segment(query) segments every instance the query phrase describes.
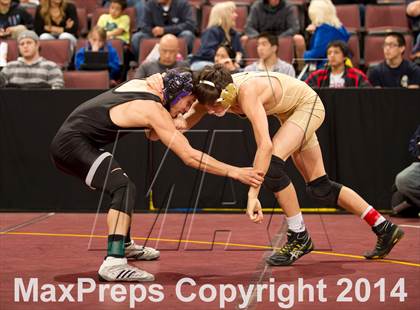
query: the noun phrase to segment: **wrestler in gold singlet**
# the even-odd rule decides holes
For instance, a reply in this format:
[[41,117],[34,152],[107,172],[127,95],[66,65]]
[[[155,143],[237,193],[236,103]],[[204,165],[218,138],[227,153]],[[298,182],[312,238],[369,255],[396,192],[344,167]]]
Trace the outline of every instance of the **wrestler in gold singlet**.
[[317,93],[304,82],[284,74],[275,72],[246,72],[242,73],[233,74],[232,77],[238,93],[242,84],[254,78],[267,77],[273,77],[269,80],[273,83],[278,82],[280,85],[280,95],[278,98],[272,88],[271,92],[276,102],[270,109],[266,110],[266,114],[276,116],[283,125],[287,121],[297,124],[306,134],[304,142],[302,146],[302,151],[315,146],[318,142],[315,131],[320,127],[324,119],[325,113],[323,104]]

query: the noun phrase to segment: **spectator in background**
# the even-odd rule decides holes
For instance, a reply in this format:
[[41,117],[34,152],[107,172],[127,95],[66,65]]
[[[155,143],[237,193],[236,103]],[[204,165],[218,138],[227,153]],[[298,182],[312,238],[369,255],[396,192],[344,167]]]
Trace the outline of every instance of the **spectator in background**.
[[[142,23],[144,19],[145,1],[146,0],[127,0],[127,6],[130,7],[134,7],[136,12],[136,29],[132,29],[134,30],[136,31],[141,29]],[[103,2],[103,6],[105,7],[109,7],[111,1],[109,0],[104,0]]]
[[367,87],[371,87],[368,79],[363,72],[346,64],[349,60],[350,52],[347,44],[342,41],[334,41],[329,43],[327,50],[328,65],[327,68],[318,70],[314,72],[307,78],[305,82],[312,87],[326,87],[333,88],[356,87],[360,88]]
[[179,43],[177,37],[171,34],[166,34],[160,39],[159,44],[159,59],[156,61],[145,62],[139,66],[134,76],[136,78],[145,78],[150,76],[156,73],[163,73],[170,69],[178,67],[184,67],[189,65],[186,62],[177,60],[177,55],[179,52]]
[[295,77],[295,71],[292,65],[284,61],[277,57],[277,52],[279,47],[278,42],[277,36],[267,33],[262,33],[258,35],[257,44],[257,51],[259,60],[245,67],[244,71],[269,71],[283,73],[293,77]]
[[130,17],[122,12],[127,8],[127,4],[125,0],[110,0],[109,14],[102,14],[98,20],[97,26],[102,27],[106,32],[106,36],[108,40],[113,39],[120,39],[126,44],[130,44]]
[[235,53],[231,46],[230,45],[226,43],[222,43],[216,50],[214,61],[215,64],[220,64],[222,65],[232,74],[240,72],[240,68],[239,64],[235,61]]
[[19,3],[20,7],[25,8],[37,7],[40,3],[39,4],[39,0],[20,0]]
[[419,62],[420,56],[420,0],[407,0],[406,3],[407,5],[406,12],[409,17],[412,29],[414,34],[418,33],[417,34],[417,36],[416,41],[413,47],[412,53],[413,57],[417,63],[418,64],[420,64],[420,60]]
[[302,35],[298,34],[300,29],[297,16],[294,14],[292,5],[288,4],[285,0],[256,0],[251,7],[249,16],[248,16],[245,28],[245,35],[241,37],[242,45],[244,46],[249,38],[255,38],[261,33],[270,33],[280,37],[287,36],[293,36],[294,45],[296,49],[297,58],[302,58],[305,50],[305,41]]
[[28,13],[16,3],[11,3],[11,0],[0,0],[0,39],[5,38],[11,38],[16,39],[21,32],[33,27],[33,20],[32,16]]
[[59,67],[53,62],[47,60],[40,56],[39,51],[39,36],[33,31],[27,31],[21,32],[17,40],[19,53],[21,56],[16,61],[12,61],[7,64],[0,73],[0,86],[12,87],[53,88],[53,89],[62,88],[64,84],[63,75]]
[[194,33],[196,25],[192,15],[192,9],[187,0],[150,0],[146,2],[144,22],[141,31],[135,33],[131,41],[133,53],[135,54],[136,59],[138,59],[139,52],[139,48],[142,39],[149,38],[158,38],[168,33],[172,34],[180,38],[184,38],[187,43],[188,53],[192,52],[195,37]]
[[310,3],[308,10],[308,12],[311,23],[306,30],[313,34],[310,41],[309,50],[305,51],[304,56],[305,61],[315,60],[319,69],[325,64],[326,60],[318,60],[321,59],[325,59],[326,55],[327,47],[330,42],[338,40],[347,42],[349,38],[349,34],[340,21],[337,16],[335,7],[330,0],[315,0]]
[[407,7],[406,8],[406,12],[409,17],[412,30],[416,32],[420,32],[420,0],[406,0]]
[[373,86],[384,87],[399,87],[418,88],[420,85],[420,68],[412,62],[403,58],[406,46],[405,37],[399,33],[390,33],[385,36],[383,47],[385,60],[368,71],[368,77]]
[[240,64],[242,59],[243,52],[243,48],[240,41],[240,34],[234,29],[236,18],[237,20],[236,6],[234,2],[230,1],[224,2],[217,3],[211,10],[208,25],[206,29],[201,36],[201,44],[199,49],[196,54],[192,58],[191,63],[191,70],[199,70],[203,68],[207,65],[212,65],[213,63],[217,47],[223,43],[229,44],[235,52],[235,59],[236,63]]
[[39,35],[41,40],[58,39],[66,39],[70,41],[72,50],[73,51],[77,43],[76,37],[78,28],[78,20],[76,8],[74,4],[66,1],[67,0],[43,0],[37,8],[35,16],[35,32]]
[[408,214],[413,214],[418,217],[420,205],[420,126],[418,126],[409,143],[409,151],[415,159],[412,164],[396,175],[395,184],[397,192],[393,194],[393,198],[399,197],[398,204],[392,205],[396,213],[401,213],[401,215]]
[[82,66],[85,62],[85,51],[100,52],[108,52],[108,67],[110,75],[110,80],[118,80],[120,76],[120,62],[118,54],[115,48],[109,43],[107,43],[107,39],[105,30],[97,25],[89,32],[88,37],[88,42],[86,47],[83,47],[78,50],[75,57],[75,66],[77,70],[81,70]]

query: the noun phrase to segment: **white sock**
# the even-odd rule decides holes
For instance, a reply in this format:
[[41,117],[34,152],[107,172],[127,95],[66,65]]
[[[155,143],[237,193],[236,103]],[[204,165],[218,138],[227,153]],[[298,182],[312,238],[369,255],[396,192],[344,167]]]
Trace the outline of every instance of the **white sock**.
[[304,221],[302,215],[302,213],[301,212],[296,215],[291,217],[286,217],[288,228],[294,232],[298,233],[301,232],[305,231],[305,226]]

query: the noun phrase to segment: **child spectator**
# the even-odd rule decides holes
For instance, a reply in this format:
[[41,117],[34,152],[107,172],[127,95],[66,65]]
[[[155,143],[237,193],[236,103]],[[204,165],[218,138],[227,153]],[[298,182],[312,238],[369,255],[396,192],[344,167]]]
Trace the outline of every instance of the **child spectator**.
[[81,70],[82,65],[85,63],[85,51],[100,52],[108,52],[108,67],[110,75],[110,80],[115,80],[119,79],[120,75],[120,63],[118,54],[116,50],[110,43],[106,42],[107,37],[104,29],[98,26],[96,26],[89,32],[88,37],[88,41],[87,46],[79,49],[76,54],[75,61],[75,66],[77,70]]
[[109,14],[102,14],[98,20],[97,25],[101,27],[106,31],[106,35],[107,39],[118,39],[122,40],[125,44],[129,44],[130,40],[130,17],[122,12],[127,8],[127,4],[125,0],[110,0]]

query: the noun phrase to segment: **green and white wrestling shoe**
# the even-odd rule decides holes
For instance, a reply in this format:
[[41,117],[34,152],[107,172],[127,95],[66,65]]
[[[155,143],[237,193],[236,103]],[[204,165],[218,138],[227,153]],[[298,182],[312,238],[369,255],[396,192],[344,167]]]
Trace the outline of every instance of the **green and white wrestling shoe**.
[[99,269],[98,273],[100,281],[113,281],[120,282],[118,281],[133,282],[140,282],[155,281],[155,276],[147,272],[138,268],[127,264],[127,259],[123,258],[107,257],[103,262]]

